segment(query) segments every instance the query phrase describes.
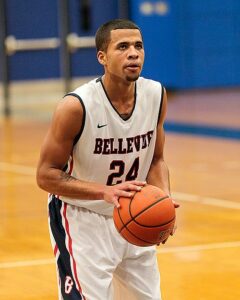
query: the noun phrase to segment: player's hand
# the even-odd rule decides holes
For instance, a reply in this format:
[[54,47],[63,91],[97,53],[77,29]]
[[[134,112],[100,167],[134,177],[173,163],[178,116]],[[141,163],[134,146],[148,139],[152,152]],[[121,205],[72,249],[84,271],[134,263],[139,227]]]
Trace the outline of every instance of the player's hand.
[[[177,225],[175,224],[173,229],[170,234],[172,236],[173,236],[177,228]],[[174,205],[175,209],[176,208],[180,207],[180,204],[179,204],[172,199],[172,201]],[[162,242],[160,243],[165,244],[166,243],[169,237],[169,235],[167,239],[166,239]]]
[[176,208],[180,207],[180,204],[176,202],[172,199],[172,201],[174,205],[175,209]]
[[125,197],[129,198],[133,197],[134,193],[141,190],[142,187],[146,185],[146,182],[144,181],[139,181],[133,180],[135,181],[128,181],[118,184],[111,186],[106,186],[104,190],[104,197],[103,197],[106,202],[114,204],[118,209],[120,206],[119,202],[118,201],[119,197]]

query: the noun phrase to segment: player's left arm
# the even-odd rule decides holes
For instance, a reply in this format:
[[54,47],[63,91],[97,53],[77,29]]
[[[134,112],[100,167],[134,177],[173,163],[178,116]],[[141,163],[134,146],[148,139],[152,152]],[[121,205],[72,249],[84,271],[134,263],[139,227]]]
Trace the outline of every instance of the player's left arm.
[[[167,195],[171,196],[170,186],[169,173],[168,167],[165,161],[164,160],[164,150],[165,138],[164,127],[163,127],[166,116],[167,106],[167,96],[166,91],[167,90],[163,89],[163,93],[162,105],[159,119],[157,127],[157,134],[155,147],[153,159],[150,168],[147,178],[147,183],[153,185],[157,186],[163,190]],[[174,201],[173,200],[175,207],[179,207],[179,204],[178,204]]]

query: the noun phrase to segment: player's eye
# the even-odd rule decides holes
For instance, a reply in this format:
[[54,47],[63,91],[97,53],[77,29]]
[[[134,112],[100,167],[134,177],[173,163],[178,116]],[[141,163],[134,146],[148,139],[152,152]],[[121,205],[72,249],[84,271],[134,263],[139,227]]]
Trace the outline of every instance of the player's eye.
[[127,49],[127,47],[128,45],[124,43],[120,44],[119,44],[118,48],[119,50],[123,50]]
[[143,49],[143,44],[141,43],[136,43],[135,48],[141,50],[139,49]]

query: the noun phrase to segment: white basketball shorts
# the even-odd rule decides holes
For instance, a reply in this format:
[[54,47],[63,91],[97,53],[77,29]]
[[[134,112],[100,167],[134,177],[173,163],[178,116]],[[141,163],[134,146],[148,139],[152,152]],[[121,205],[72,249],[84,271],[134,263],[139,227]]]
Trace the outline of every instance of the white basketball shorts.
[[50,196],[49,201],[49,223],[51,240],[56,260],[59,289],[59,300],[78,300],[82,299],[91,300],[106,300],[121,299],[121,289],[117,289],[117,294],[114,295],[113,276],[115,281],[120,281],[120,285],[126,287],[132,295],[131,300],[135,298],[138,300],[160,300],[160,278],[157,261],[155,247],[140,247],[132,245],[123,239],[117,231],[114,225],[112,217],[97,214],[86,209],[70,205],[58,199],[54,196]]

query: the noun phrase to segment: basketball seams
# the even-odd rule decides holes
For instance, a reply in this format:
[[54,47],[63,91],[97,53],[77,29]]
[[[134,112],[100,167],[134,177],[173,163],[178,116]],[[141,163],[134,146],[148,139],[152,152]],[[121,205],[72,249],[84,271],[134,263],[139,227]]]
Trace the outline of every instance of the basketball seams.
[[[127,230],[130,234],[138,240],[139,240],[147,244],[149,245],[141,245],[141,247],[146,247],[154,245],[153,243],[143,239],[136,235],[130,230],[129,229],[128,227],[124,226],[124,225],[123,221],[119,212],[118,210],[118,214],[121,221],[123,225],[123,227],[122,227],[120,231],[119,229],[119,232],[120,234],[123,229]],[[131,243],[136,245],[139,246],[138,244],[131,241]],[[125,235],[125,239],[129,242],[130,242],[126,236]],[[128,224],[132,222],[131,221],[135,221],[133,220],[132,219],[129,223],[128,221]],[[174,218],[171,222],[176,219]],[[160,225],[159,227],[161,227]]]
[[[119,218],[120,219],[123,226],[122,228],[118,230],[120,234],[120,232],[125,228],[130,232],[127,227],[127,225],[128,225],[133,221],[137,224],[143,227],[150,228],[155,228],[164,226],[169,224],[175,220],[176,218],[175,216],[169,221],[160,225],[145,225],[140,223],[136,221],[134,217],[132,215],[129,209],[130,216],[131,214],[131,218],[125,225],[124,223],[121,216],[119,209],[117,209],[117,211]],[[138,214],[137,213],[136,217],[140,215],[141,215],[142,212]],[[148,206],[145,210],[146,210],[152,206]],[[116,225],[115,221],[114,219],[114,222]],[[156,202],[157,203],[160,201]]]
[[[167,222],[167,223],[159,225],[155,225],[147,226],[149,225],[144,225],[136,221],[136,218],[145,212],[150,208],[154,206],[158,203],[164,200],[169,198],[169,196],[164,196],[166,197],[163,197],[155,201],[155,202],[148,206],[140,212],[135,216],[133,217],[132,213],[131,212],[131,208],[133,197],[130,201],[129,209],[129,213],[132,219],[125,225],[128,225],[132,220],[139,225],[146,227],[152,228],[150,227],[152,227],[156,228],[162,226],[162,225],[166,225],[171,222]],[[174,219],[170,220],[172,221]]]
[[[149,245],[141,245],[141,247],[146,247],[154,245],[153,243],[145,240],[137,236],[133,233],[132,234],[132,230],[131,232],[127,227],[122,228],[124,229],[125,228],[129,233],[137,239]],[[135,245],[139,246],[136,242]],[[130,243],[134,243],[129,241],[128,241]],[[125,238],[127,239],[126,236]]]
[[145,225],[138,222],[134,219],[131,221],[135,221],[134,222],[142,227],[149,228],[156,228],[168,225],[169,224],[174,221],[176,217],[173,218],[169,221],[166,223],[164,223],[160,225]]
[[[124,224],[119,210],[118,208],[117,210],[119,218],[120,219],[123,226],[122,228],[117,231],[120,233],[121,233],[121,232],[124,228],[133,236],[137,239],[142,241],[143,242],[147,243],[149,245],[145,245],[144,247],[151,246],[152,244],[151,242],[144,240],[141,238],[132,233]],[[128,224],[133,220],[129,220],[131,221],[126,224],[126,225]],[[137,243],[134,244],[138,246],[140,245],[137,245]],[[115,224],[115,219],[114,222]],[[128,242],[130,242],[129,240]]]
[[166,196],[159,199],[147,207],[139,213],[134,217],[133,216],[131,212],[131,204],[134,197],[135,196],[133,196],[130,201],[129,208],[129,214],[131,217],[131,218],[128,222],[124,224],[123,219],[122,221],[121,215],[119,209],[117,209],[119,217],[123,225],[123,226],[119,232],[121,232],[123,229],[125,227],[133,221],[139,225],[150,228],[154,227],[155,228],[163,226],[168,224],[174,220],[175,218],[175,217],[168,222],[160,225],[151,225],[153,226],[144,225],[136,221],[135,219],[147,210],[153,206],[161,201],[165,200],[166,199],[170,197]]
[[[149,187],[146,193],[139,195],[137,199],[133,198],[139,192],[135,192],[133,197],[129,199],[122,199],[122,207],[119,209],[115,207],[114,219],[115,227],[125,240],[135,245],[145,247],[160,243],[168,237],[173,228],[176,218],[173,207],[169,201],[171,201],[168,195],[164,194],[162,190],[159,194]],[[145,202],[145,197],[152,197]],[[151,214],[154,218],[151,222]],[[149,215],[149,219],[145,217]],[[149,223],[153,223],[153,225],[149,225]],[[168,219],[174,215],[170,220]],[[159,197],[159,199],[155,199]],[[143,224],[147,223],[147,225]]]
[[[119,232],[120,233],[123,229],[125,226],[120,213],[119,209],[117,207],[117,210],[119,218],[120,219],[123,226],[122,228],[118,230]],[[115,224],[115,219],[114,222]],[[129,222],[128,221],[128,223],[129,223]]]

